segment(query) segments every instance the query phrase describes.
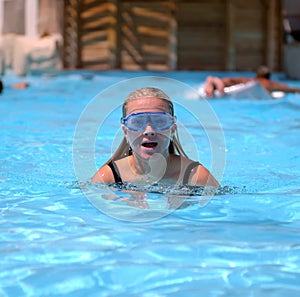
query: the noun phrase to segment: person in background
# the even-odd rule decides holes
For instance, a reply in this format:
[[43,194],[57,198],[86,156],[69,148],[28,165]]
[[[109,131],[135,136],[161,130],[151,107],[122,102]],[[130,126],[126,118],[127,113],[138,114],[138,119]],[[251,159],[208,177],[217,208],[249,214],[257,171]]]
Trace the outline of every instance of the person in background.
[[188,158],[183,149],[178,138],[176,121],[173,104],[170,98],[160,89],[147,87],[136,90],[129,94],[123,105],[123,116],[121,120],[121,125],[124,135],[123,139],[118,148],[111,158],[96,172],[91,181],[108,184],[112,184],[116,183],[121,184],[125,182],[133,184],[145,184],[150,185],[155,183],[188,185],[211,186],[219,187],[219,183],[204,166],[199,163]]
[[14,89],[25,89],[29,87],[29,83],[25,82],[20,82],[13,84],[11,87]]
[[[29,83],[25,82],[17,82],[19,83],[14,83],[11,87],[11,88],[16,89],[25,89],[29,87]],[[3,91],[4,87],[2,80],[0,80],[0,95]]]
[[271,79],[271,73],[268,67],[263,65],[258,67],[255,78],[241,77],[224,77],[222,78],[214,76],[207,76],[204,86],[204,92],[207,98],[213,98],[216,90],[222,95],[224,95],[224,88],[239,84],[244,84],[253,80],[257,82],[269,93],[273,92],[278,91],[286,93],[300,93],[300,88],[292,88],[287,85],[276,82]]

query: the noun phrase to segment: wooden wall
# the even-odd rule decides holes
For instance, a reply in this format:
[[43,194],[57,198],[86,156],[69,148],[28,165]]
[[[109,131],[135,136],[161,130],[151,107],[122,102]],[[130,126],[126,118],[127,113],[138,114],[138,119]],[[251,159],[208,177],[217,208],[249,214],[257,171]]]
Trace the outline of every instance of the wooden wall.
[[261,64],[266,64],[273,70],[281,70],[282,24],[280,0],[168,0],[158,1],[136,0],[112,0],[108,1],[90,0],[65,0],[64,19],[64,39],[65,43],[64,56],[64,63],[66,68],[79,68],[101,70],[112,69],[143,70],[254,70]]
[[281,60],[282,32],[281,25],[281,12],[280,1],[270,0],[266,1],[260,0],[253,0],[249,1],[243,0],[204,0],[200,1],[185,1],[179,2],[178,17],[178,68],[185,69],[247,70],[255,69],[259,64],[268,64],[271,68],[276,69],[280,68]]

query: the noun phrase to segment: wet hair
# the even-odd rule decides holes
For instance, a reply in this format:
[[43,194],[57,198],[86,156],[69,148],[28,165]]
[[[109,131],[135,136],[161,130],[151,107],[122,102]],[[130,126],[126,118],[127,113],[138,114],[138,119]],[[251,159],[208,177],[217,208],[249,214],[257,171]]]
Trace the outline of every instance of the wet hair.
[[0,81],[0,95],[2,93],[3,89],[3,84],[1,79]]
[[[124,101],[122,109],[123,117],[127,116],[126,110],[128,102],[136,99],[143,98],[157,98],[163,100],[165,100],[168,104],[169,109],[169,113],[174,117],[174,107],[172,102],[168,95],[164,93],[161,89],[149,87],[145,88],[141,88],[134,91],[129,94]],[[124,136],[119,146],[113,155],[105,164],[108,164],[111,160],[115,161],[123,158],[133,154],[131,149]],[[188,158],[181,145],[179,139],[178,133],[176,129],[172,139],[169,146],[169,154],[176,154],[181,155]]]
[[256,78],[263,78],[270,79],[271,75],[271,71],[270,70],[267,66],[262,65],[258,67],[256,71]]
[[173,117],[174,115],[174,109],[173,104],[171,100],[168,95],[164,93],[161,89],[148,87],[149,88],[141,88],[134,91],[129,94],[125,100],[122,108],[123,116],[124,117],[127,115],[126,110],[127,104],[128,102],[136,99],[148,97],[151,98],[158,98],[164,100],[168,103],[169,107],[169,112]]

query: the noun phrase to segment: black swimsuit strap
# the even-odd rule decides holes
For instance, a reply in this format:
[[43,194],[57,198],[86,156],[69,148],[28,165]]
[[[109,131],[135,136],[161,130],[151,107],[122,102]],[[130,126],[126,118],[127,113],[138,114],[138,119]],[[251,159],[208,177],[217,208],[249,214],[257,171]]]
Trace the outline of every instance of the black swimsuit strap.
[[202,165],[198,162],[192,161],[194,162],[192,162],[188,165],[184,174],[183,180],[182,184],[184,185],[188,184],[189,178],[192,170],[199,165]]
[[122,183],[122,179],[121,179],[119,171],[115,163],[116,162],[110,161],[107,165],[111,168],[115,181],[115,183]]
[[[186,184],[188,184],[189,178],[192,170],[199,165],[201,163],[193,161],[195,162],[192,162],[188,165],[184,174],[183,181],[182,183],[185,185]],[[115,163],[116,162],[110,161],[107,165],[111,168],[115,181],[115,183],[122,183],[122,179],[121,179],[119,171]]]

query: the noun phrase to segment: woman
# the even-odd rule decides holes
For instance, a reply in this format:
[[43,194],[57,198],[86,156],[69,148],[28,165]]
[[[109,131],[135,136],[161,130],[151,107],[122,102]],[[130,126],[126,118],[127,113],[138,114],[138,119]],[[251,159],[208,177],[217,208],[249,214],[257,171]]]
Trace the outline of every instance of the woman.
[[176,117],[174,115],[174,111],[173,104],[168,96],[162,90],[155,88],[142,88],[132,92],[126,99],[123,105],[123,117],[121,120],[124,137],[119,147],[112,157],[98,170],[92,179],[93,182],[100,182],[108,184],[127,182],[135,184],[142,183],[147,184],[160,183],[175,184],[219,186],[219,184],[206,168],[199,163],[189,159],[180,144],[177,133]]

